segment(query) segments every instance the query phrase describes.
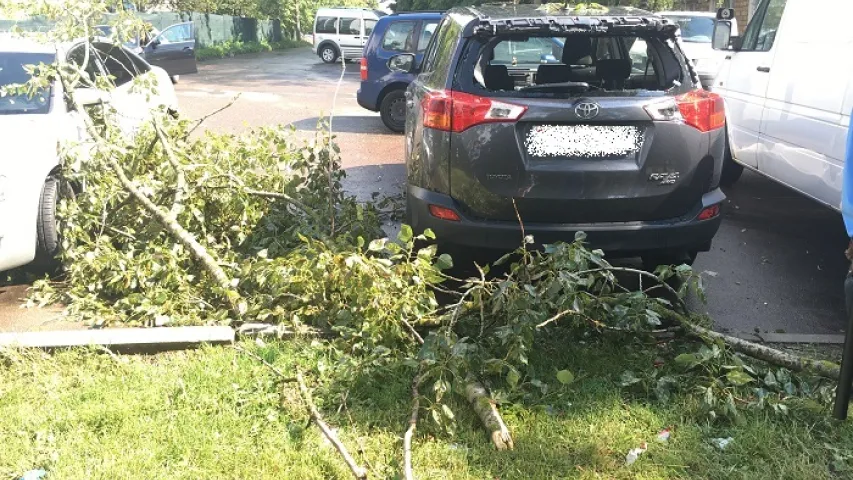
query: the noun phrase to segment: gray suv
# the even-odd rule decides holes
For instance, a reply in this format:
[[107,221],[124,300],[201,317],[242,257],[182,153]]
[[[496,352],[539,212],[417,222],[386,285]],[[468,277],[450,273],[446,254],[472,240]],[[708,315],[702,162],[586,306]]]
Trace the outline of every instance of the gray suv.
[[723,100],[702,88],[697,75],[685,57],[676,34],[679,25],[639,10],[556,11],[525,5],[509,7],[490,6],[455,8],[443,17],[419,65],[411,54],[399,54],[388,61],[392,69],[419,73],[406,92],[407,221],[417,232],[430,227],[442,245],[509,250],[521,245],[519,217],[538,245],[574,239],[575,232],[585,231],[590,245],[618,256],[640,256],[651,263],[691,263],[699,251],[708,251],[721,222],[720,206],[725,197],[719,187],[725,140]]

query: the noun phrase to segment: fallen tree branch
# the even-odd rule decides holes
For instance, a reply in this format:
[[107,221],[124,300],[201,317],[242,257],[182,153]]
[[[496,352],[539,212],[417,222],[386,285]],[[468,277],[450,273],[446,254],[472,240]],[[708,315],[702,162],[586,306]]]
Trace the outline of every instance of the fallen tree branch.
[[465,390],[467,399],[477,414],[485,428],[489,432],[492,442],[498,450],[512,450],[514,446],[510,431],[506,426],[496,407],[496,403],[489,395],[484,386],[470,376],[466,380],[466,386]]
[[183,204],[183,198],[186,192],[187,188],[186,176],[180,163],[177,159],[171,145],[167,140],[164,133],[156,119],[153,122],[156,135],[163,148],[169,163],[175,171],[176,177],[176,186],[172,206],[169,213],[173,218],[177,218]]
[[411,415],[409,421],[409,425],[404,435],[404,478],[407,480],[414,480],[412,464],[412,441],[418,420],[418,414],[420,406],[420,397],[418,389],[421,379],[421,374],[417,374],[413,380],[412,387],[412,398],[413,398]]
[[685,317],[669,310],[661,309],[662,313],[679,324],[687,334],[705,341],[721,341],[727,345],[735,351],[756,359],[775,365],[783,367],[795,372],[802,372],[834,380],[838,380],[840,373],[840,366],[832,362],[818,360],[785,352],[769,347],[714,331],[695,324]]
[[636,274],[640,278],[649,278],[654,280],[662,287],[670,293],[676,301],[681,309],[681,311],[685,313],[689,312],[687,305],[675,289],[655,275],[651,273],[642,270],[624,267],[617,267],[609,266],[576,272],[572,275],[579,276],[590,273],[603,272],[618,272]]
[[188,131],[187,136],[191,135],[196,129],[200,127],[202,123],[208,119],[229,108],[241,97],[241,93],[239,93],[233,97],[229,103],[222,107],[217,109],[198,120],[194,126]]
[[282,382],[295,382],[297,377],[293,376],[287,376],[276,367],[258,355],[238,345],[235,345],[234,348],[238,351],[260,362],[277,375]]
[[326,424],[313,401],[309,391],[305,383],[301,370],[297,368],[296,373],[296,379],[302,399],[309,411],[312,421],[318,426],[325,436],[335,447],[341,455],[356,479],[362,480],[367,478],[367,473],[365,469],[357,464],[346,448],[340,441],[334,431]]
[[282,193],[261,191],[250,189],[243,189],[244,192],[249,195],[284,201],[296,207],[306,214],[310,216],[311,214],[307,206],[288,195]]

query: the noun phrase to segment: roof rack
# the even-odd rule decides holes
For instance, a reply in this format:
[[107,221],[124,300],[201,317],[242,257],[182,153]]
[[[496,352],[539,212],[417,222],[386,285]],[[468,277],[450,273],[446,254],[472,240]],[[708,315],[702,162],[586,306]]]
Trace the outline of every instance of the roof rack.
[[594,17],[562,16],[549,16],[494,19],[480,16],[479,22],[474,22],[470,35],[487,36],[492,36],[504,33],[567,33],[588,31],[593,32],[612,32],[627,33],[641,31],[657,31],[674,34],[678,27],[670,22],[666,22],[654,17],[638,16],[598,16]]
[[417,10],[413,11],[401,11],[392,13],[391,15],[408,14],[427,14],[429,13],[442,14],[446,13],[446,10]]

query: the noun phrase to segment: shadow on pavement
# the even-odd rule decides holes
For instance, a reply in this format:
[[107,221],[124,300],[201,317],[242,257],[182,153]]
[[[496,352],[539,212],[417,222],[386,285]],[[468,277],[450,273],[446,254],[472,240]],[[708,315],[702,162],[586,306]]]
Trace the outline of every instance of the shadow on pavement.
[[[336,115],[333,120],[333,132],[376,134],[402,138],[400,135],[389,131],[384,125],[379,117],[374,115],[356,115],[352,116],[344,115]],[[315,131],[320,119],[328,120],[328,117],[310,117],[291,123],[298,131]]]

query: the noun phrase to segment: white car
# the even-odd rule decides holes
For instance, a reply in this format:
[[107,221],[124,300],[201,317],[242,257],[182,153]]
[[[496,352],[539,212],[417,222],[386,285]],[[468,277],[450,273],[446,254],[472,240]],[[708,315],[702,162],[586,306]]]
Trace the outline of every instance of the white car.
[[702,84],[706,89],[710,89],[725,57],[725,52],[715,51],[712,47],[712,38],[716,14],[709,12],[685,12],[673,11],[671,12],[661,12],[657,14],[679,25],[681,34],[682,48],[685,54],[693,63]]
[[[0,95],[0,140],[5,152],[0,167],[0,272],[36,261],[48,265],[53,261],[59,247],[55,214],[57,203],[65,190],[60,184],[60,151],[66,143],[85,143],[88,138],[81,114],[68,105],[61,84],[56,81],[50,88],[27,95]],[[92,76],[113,75],[116,88],[108,92],[78,87],[75,96],[84,104],[109,102],[117,111],[122,131],[131,134],[151,117],[152,109],[162,106],[177,110],[177,101],[174,89],[167,73],[158,67],[153,67],[127,49],[96,40],[91,46],[100,55],[90,55],[85,70]],[[0,43],[0,88],[25,82],[30,78],[24,69],[25,65],[54,63],[58,55],[81,66],[85,58],[86,45],[81,41],[57,46],[4,37]],[[157,93],[133,92],[131,88],[135,76],[149,72],[154,76]]]
[[316,54],[326,63],[334,63],[342,56],[349,61],[361,58],[363,49],[377,22],[385,13],[363,8],[321,8],[317,10],[313,28],[312,51]]

